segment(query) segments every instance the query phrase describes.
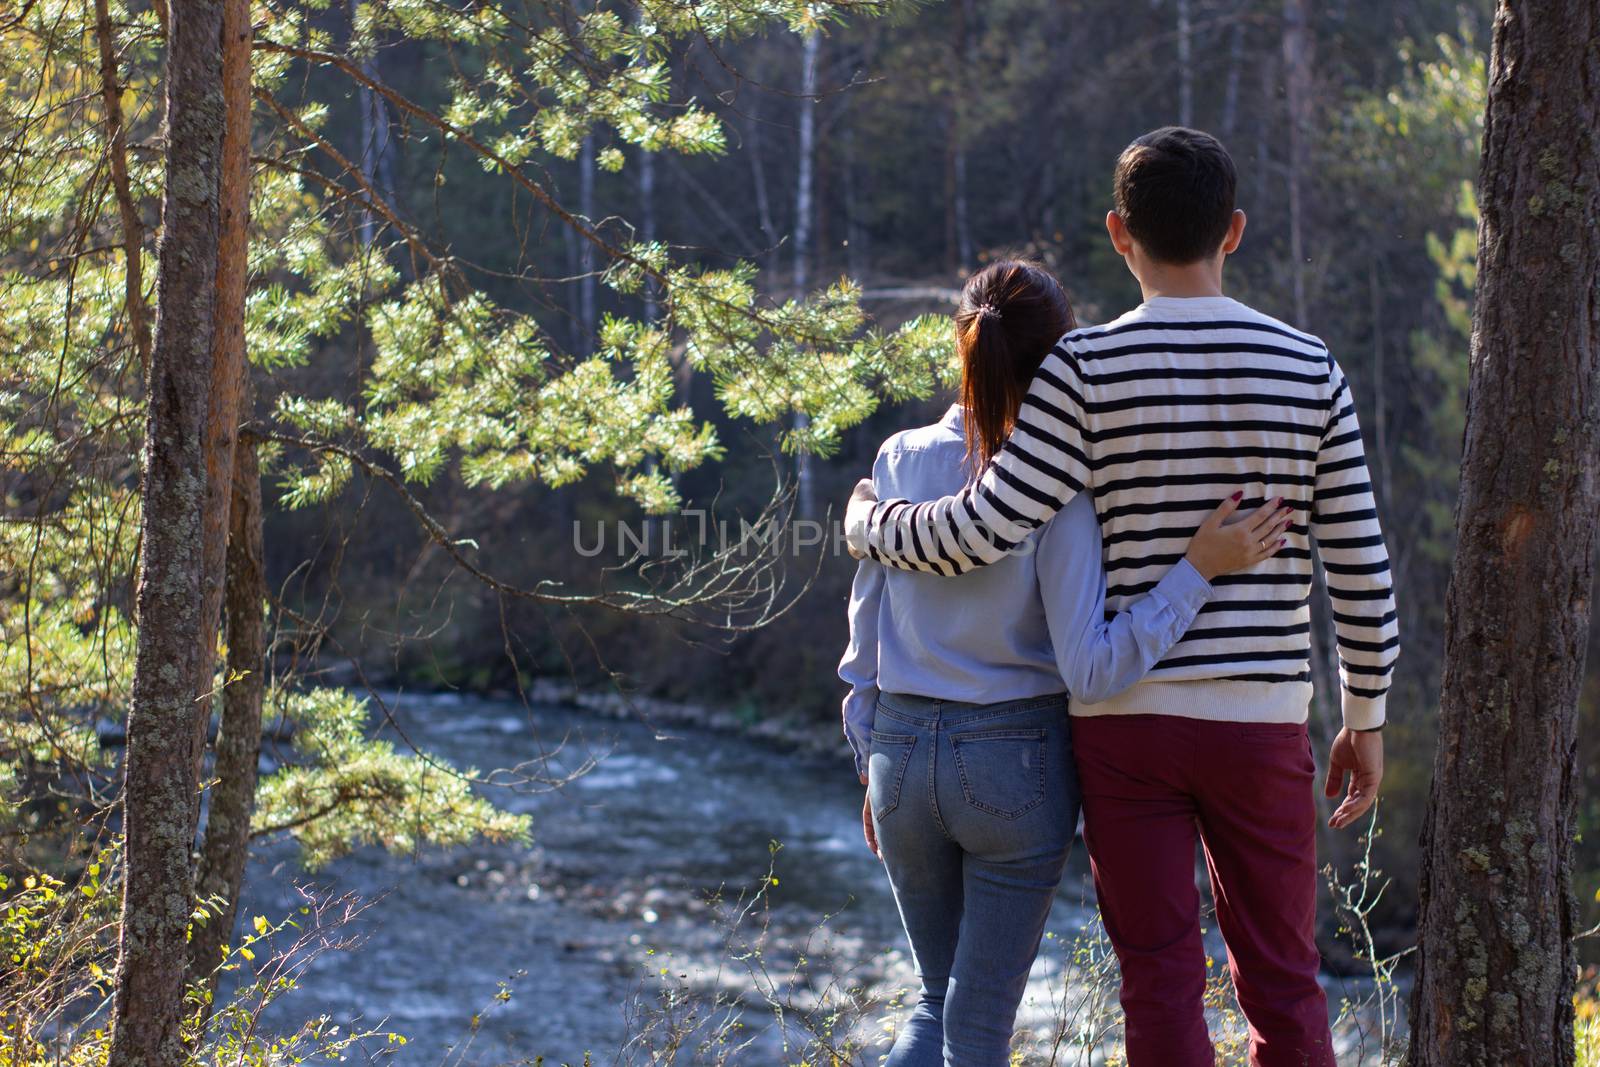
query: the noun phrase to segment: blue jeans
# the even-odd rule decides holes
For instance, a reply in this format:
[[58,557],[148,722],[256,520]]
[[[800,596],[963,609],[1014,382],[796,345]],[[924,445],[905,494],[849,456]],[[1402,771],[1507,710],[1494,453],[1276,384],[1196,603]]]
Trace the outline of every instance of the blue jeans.
[[870,747],[868,792],[879,845],[921,981],[921,998],[893,1044],[885,1067],[1005,1067],[1016,1014],[1076,830],[1080,799],[1072,753],[1065,695],[981,705],[883,693],[878,703]]

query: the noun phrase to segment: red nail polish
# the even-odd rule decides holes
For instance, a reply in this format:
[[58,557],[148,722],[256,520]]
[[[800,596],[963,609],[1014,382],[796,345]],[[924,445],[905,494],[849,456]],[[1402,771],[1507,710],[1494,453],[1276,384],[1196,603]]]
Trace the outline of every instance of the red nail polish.
[[1243,491],[1237,491],[1232,495],[1231,499],[1236,502],[1241,501],[1243,496]]

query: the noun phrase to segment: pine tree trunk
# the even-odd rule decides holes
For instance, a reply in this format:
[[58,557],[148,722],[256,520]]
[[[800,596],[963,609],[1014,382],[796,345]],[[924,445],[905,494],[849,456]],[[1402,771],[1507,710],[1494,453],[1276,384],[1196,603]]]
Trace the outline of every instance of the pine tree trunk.
[[1506,0],[1496,13],[1480,184],[1482,208],[1466,434],[1456,522],[1458,549],[1446,603],[1446,656],[1432,794],[1423,836],[1419,960],[1412,1012],[1411,1063],[1416,1067],[1509,1067],[1572,1063],[1574,1056],[1572,993],[1576,969],[1570,875],[1577,702],[1584,669],[1600,491],[1600,304],[1596,288],[1600,271],[1600,83],[1600,6],[1593,0],[1540,3]]
[[256,790],[265,681],[265,584],[260,477],[255,441],[247,435],[240,438],[236,456],[229,521],[225,614],[228,643],[226,669],[230,680],[223,692],[221,721],[215,747],[215,774],[196,883],[198,899],[221,898],[222,906],[207,922],[193,929],[190,945],[191,966],[196,977],[214,981],[223,946],[231,941],[244,874]]
[[[210,369],[211,375],[205,445],[206,487],[202,517],[201,657],[196,667],[195,690],[198,699],[193,754],[197,781],[201,771],[213,698],[216,644],[222,606],[234,456],[246,370],[244,316],[247,275],[250,168],[251,40],[249,0],[222,0],[221,66],[225,122],[219,189],[220,215],[215,278],[215,301]],[[193,816],[197,827],[200,795],[196,792]]]
[[213,351],[215,287],[222,211],[219,190],[226,120],[221,49],[223,3],[186,0],[171,7],[166,68],[166,169],[159,251],[157,318],[148,380],[142,483],[141,566],[137,592],[139,626],[127,732],[125,771],[125,873],[109,1067],[165,1067],[182,1062],[185,1054],[179,1026],[187,955],[185,939],[193,897],[190,858],[197,779],[194,766],[195,682],[204,643],[202,622],[203,560],[200,547],[207,478],[205,447]]

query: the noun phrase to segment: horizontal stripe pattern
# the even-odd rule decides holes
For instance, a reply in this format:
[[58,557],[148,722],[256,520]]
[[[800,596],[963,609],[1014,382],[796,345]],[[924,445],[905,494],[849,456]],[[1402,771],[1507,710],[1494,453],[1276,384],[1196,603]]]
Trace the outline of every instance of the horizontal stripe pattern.
[[1302,683],[1309,677],[1312,552],[1321,561],[1331,599],[1347,722],[1359,726],[1379,723],[1399,644],[1390,568],[1376,512],[1351,390],[1339,366],[1319,340],[1231,300],[1155,301],[1106,326],[1070,332],[1051,351],[1030,389],[1012,437],[975,482],[957,496],[927,502],[880,502],[863,532],[875,558],[894,567],[954,575],[994,561],[1022,542],[1075,493],[1092,488],[1103,532],[1110,612],[1124,610],[1150,590],[1185,552],[1190,535],[1222,498],[1243,490],[1242,512],[1281,496],[1300,512],[1279,556],[1249,571],[1216,579],[1214,596],[1193,628],[1149,674],[1157,680],[1274,680]]

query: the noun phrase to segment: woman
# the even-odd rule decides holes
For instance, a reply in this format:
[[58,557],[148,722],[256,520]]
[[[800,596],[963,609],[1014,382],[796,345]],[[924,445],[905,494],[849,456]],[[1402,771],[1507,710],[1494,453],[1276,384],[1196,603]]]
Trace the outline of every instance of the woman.
[[[1070,744],[1067,692],[1083,703],[1103,700],[1137,681],[1181,637],[1211,593],[1210,578],[1254,565],[1276,553],[1290,514],[1275,504],[1224,527],[1240,497],[1225,501],[1194,534],[1185,556],[1132,608],[1107,622],[1099,525],[1089,496],[1082,494],[1005,560],[954,579],[861,563],[852,589],[849,646],[838,673],[852,688],[844,703],[845,726],[867,794],[862,811],[866,840],[886,866],[922,984],[921,999],[895,1040],[886,1067],[1005,1067],[1016,1013],[1078,822],[1079,797]],[[1035,263],[1000,260],[968,279],[954,320],[962,372],[960,400],[939,423],[896,434],[881,447],[873,470],[879,498],[928,499],[954,493],[1000,449],[1045,352],[1076,323],[1058,280]]]

